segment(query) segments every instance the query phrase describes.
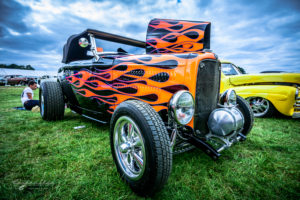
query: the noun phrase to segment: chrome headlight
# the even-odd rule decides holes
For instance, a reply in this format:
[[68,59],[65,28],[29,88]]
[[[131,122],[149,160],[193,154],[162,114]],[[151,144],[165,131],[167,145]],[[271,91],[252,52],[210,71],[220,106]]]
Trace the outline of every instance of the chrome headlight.
[[170,109],[173,113],[175,120],[181,125],[185,125],[189,123],[192,119],[194,114],[195,108],[195,106],[194,99],[191,93],[185,90],[181,90],[174,94],[170,101],[169,108],[170,106]]
[[226,106],[227,107],[231,107],[236,105],[237,103],[237,97],[236,93],[233,89],[229,89],[227,90],[221,95],[219,103],[222,105]]

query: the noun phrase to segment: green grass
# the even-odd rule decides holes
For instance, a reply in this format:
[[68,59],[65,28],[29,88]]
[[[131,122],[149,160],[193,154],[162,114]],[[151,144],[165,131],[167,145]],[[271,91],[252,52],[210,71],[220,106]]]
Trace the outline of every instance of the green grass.
[[[109,127],[88,120],[67,110],[63,121],[53,122],[43,121],[38,113],[14,110],[14,106],[21,106],[20,97],[23,87],[0,87],[0,199],[139,199],[119,177],[112,159],[109,144]],[[300,192],[300,120],[281,117],[265,119],[255,119],[254,128],[246,141],[238,144],[223,152],[221,157],[218,161],[214,161],[197,149],[190,152],[174,156],[172,173],[166,185],[154,198],[159,199],[273,199],[300,199]],[[86,128],[74,130],[73,127],[86,124]],[[35,99],[39,96],[36,91]]]

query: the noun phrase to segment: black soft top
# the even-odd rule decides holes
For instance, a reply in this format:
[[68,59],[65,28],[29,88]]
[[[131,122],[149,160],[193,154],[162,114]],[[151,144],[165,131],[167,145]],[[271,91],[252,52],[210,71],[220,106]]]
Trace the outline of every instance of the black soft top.
[[79,34],[73,35],[68,38],[67,42],[64,46],[63,51],[63,58],[62,62],[64,63],[68,63],[74,61],[81,60],[85,60],[93,58],[93,56],[91,56],[87,55],[87,51],[91,50],[90,49],[90,44],[87,48],[82,48],[79,44],[79,39],[83,37],[87,39],[88,39],[89,43],[91,43],[90,39],[89,34],[93,34],[93,36],[97,39],[107,40],[108,41],[120,43],[133,46],[144,48],[146,47],[146,43],[145,42],[134,39],[129,38],[122,36],[117,35],[96,30],[92,29],[88,29],[83,32]]

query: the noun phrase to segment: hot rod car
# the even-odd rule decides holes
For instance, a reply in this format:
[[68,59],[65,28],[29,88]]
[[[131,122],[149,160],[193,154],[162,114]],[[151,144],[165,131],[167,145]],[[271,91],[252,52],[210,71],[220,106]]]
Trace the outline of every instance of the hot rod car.
[[300,118],[300,97],[299,93],[300,87],[300,73],[272,73],[250,74],[241,74],[237,67],[232,63],[228,61],[221,61],[222,65],[221,92],[222,92],[230,88],[234,88],[238,95],[246,99],[249,103],[253,111],[255,117],[268,117],[273,115],[277,111],[284,115],[289,116],[296,118]]
[[[221,66],[216,55],[209,50],[210,44],[210,22],[204,22],[154,19],[149,23],[146,42],[91,29],[70,37],[64,47],[63,61],[64,65],[58,70],[58,82],[42,82],[40,89],[40,110],[43,120],[58,120],[64,117],[65,102],[71,110],[85,117],[104,123],[110,123],[110,142],[112,155],[118,171],[122,178],[137,194],[145,196],[152,195],[165,184],[171,171],[173,154],[189,150],[194,147],[198,147],[215,160],[220,156],[220,152],[238,142],[245,140],[253,125],[253,114],[247,102],[230,89],[219,95],[220,86]],[[146,50],[146,54],[136,55],[128,53],[124,48],[131,48],[136,47]],[[105,42],[115,42],[106,47]],[[112,52],[110,48],[118,48]]]

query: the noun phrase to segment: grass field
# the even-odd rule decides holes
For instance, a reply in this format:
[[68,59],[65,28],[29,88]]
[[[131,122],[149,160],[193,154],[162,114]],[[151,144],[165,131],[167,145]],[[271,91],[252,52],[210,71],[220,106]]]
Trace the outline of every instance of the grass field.
[[[112,159],[109,144],[109,128],[88,120],[67,110],[63,121],[55,122],[46,122],[41,119],[40,114],[27,111],[20,111],[11,109],[16,106],[21,106],[20,97],[23,87],[0,87],[0,199],[142,199],[134,194],[127,185],[122,182],[118,175]],[[212,160],[198,149],[182,154],[174,156],[172,173],[163,190],[156,194],[155,199],[273,199],[300,199],[300,120],[281,117],[265,119],[255,119],[254,128],[246,141],[238,144],[223,152],[221,158],[217,161]],[[85,124],[86,128],[75,130],[73,127]],[[35,100],[39,93],[35,92]]]

